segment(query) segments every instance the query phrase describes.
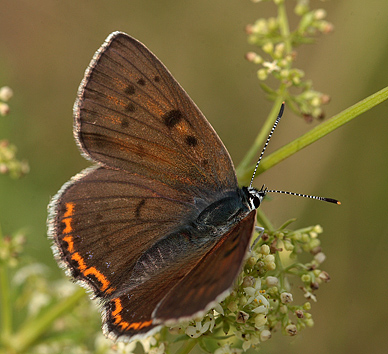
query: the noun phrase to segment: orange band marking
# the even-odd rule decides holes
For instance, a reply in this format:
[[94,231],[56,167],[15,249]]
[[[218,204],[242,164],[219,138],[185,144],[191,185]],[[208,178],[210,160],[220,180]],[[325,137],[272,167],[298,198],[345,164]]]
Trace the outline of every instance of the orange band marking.
[[114,323],[122,328],[122,330],[129,329],[139,330],[140,329],[151,326],[153,321],[152,320],[140,322],[129,323],[125,321],[122,320],[122,316],[119,314],[122,310],[123,309],[120,298],[116,298],[114,301],[115,305],[115,309],[116,310],[112,311],[112,316],[114,320]]
[[83,272],[85,276],[90,275],[88,274],[93,274],[98,280],[102,285],[100,288],[101,291],[105,291],[109,286],[110,282],[107,280],[105,276],[94,267],[89,267]]
[[136,330],[139,329],[141,329],[145,327],[149,327],[152,323],[152,320],[148,321],[140,322],[129,324],[131,325],[127,328],[132,328]]
[[115,311],[112,312],[112,316],[114,317],[121,312],[122,308],[121,302],[119,298],[115,298],[117,299],[114,299],[115,305]]
[[74,247],[73,237],[70,235],[68,235],[64,237],[63,240],[68,243],[68,247],[67,248],[70,253],[74,253],[75,250]]
[[106,291],[107,294],[111,294],[117,289],[115,288],[110,288]]
[[71,202],[70,203],[66,203],[66,211],[64,215],[65,218],[73,215],[75,206],[75,204]]
[[83,272],[87,269],[86,265],[83,258],[82,258],[78,252],[75,252],[72,256],[71,258],[77,262],[79,266],[79,269]]
[[78,263],[78,268],[83,274],[86,278],[89,275],[94,275],[101,284],[99,289],[103,292],[105,291],[109,294],[113,292],[116,288],[109,288],[110,282],[101,272],[94,267],[88,267],[84,259],[76,250],[73,236],[70,234],[73,230],[71,225],[73,220],[72,216],[74,215],[75,207],[75,203],[71,202],[66,203],[66,212],[64,213],[62,221],[66,226],[62,233],[66,235],[62,238],[68,245],[67,249],[71,255],[71,259]]
[[63,231],[64,234],[70,234],[72,231],[72,225],[71,227],[72,218],[65,218],[67,219],[62,219],[62,221],[66,226],[64,230]]
[[66,226],[64,230],[63,231],[64,234],[68,234],[72,232],[72,225],[71,227],[72,220],[71,216],[74,214],[75,204],[71,202],[72,203],[66,203],[66,211],[63,216],[62,221]]

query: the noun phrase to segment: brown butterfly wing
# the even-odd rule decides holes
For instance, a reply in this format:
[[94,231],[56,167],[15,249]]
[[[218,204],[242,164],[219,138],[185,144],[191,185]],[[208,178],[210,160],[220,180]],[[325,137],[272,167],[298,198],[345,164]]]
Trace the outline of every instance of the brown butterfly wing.
[[224,145],[198,108],[161,62],[140,42],[121,32],[115,32],[110,35],[94,57],[81,84],[75,107],[75,135],[79,145],[87,157],[109,167],[142,175],[185,190],[192,190],[193,194],[210,195],[215,191],[235,189],[237,183],[232,161]]
[[[203,255],[193,249],[192,253],[183,255],[180,249],[179,241],[178,241],[174,252],[177,256],[174,262],[169,261],[165,267],[161,267],[159,271],[148,279],[129,289],[126,289],[124,293],[118,295],[106,302],[103,307],[103,315],[104,321],[103,332],[110,338],[114,340],[120,337],[131,338],[131,340],[138,339],[151,334],[158,329],[159,323],[154,321],[152,314],[159,303],[171,289],[171,287],[180,282],[190,271],[195,264],[199,262]],[[168,257],[168,252],[163,252],[163,258]],[[184,235],[175,235],[184,239]],[[143,272],[142,274],[139,277],[145,277]]]
[[158,181],[139,177],[125,172],[103,168],[90,168],[75,177],[62,188],[50,205],[49,234],[53,237],[56,256],[61,265],[68,269],[73,278],[84,283],[97,297],[108,298],[125,288],[125,282],[129,277],[138,258],[160,238],[180,228],[199,213],[192,201],[192,196],[176,190]]
[[193,317],[193,315],[199,316],[212,307],[215,301],[220,302],[228,295],[228,291],[233,285],[241,269],[244,259],[249,247],[255,223],[256,210],[253,210],[243,219],[222,236],[218,241],[201,259],[186,276],[171,289],[155,310],[153,314],[156,323],[188,319]]

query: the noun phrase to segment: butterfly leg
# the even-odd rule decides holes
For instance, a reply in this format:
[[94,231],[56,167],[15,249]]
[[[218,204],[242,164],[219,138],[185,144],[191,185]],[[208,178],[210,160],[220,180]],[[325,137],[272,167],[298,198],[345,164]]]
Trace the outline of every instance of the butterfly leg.
[[259,234],[255,239],[252,245],[251,244],[251,248],[252,250],[260,239],[264,232],[264,228],[256,226],[255,227],[255,231],[259,233]]

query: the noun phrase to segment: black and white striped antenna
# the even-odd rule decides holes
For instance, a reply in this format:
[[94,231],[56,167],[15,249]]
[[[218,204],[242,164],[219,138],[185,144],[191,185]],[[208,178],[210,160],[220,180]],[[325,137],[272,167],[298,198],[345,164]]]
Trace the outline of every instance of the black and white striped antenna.
[[[285,102],[283,102],[280,109],[279,113],[276,119],[262,150],[262,151],[256,164],[250,184],[248,188],[252,188],[252,184],[257,170],[261,160],[267,147],[272,136],[282,116],[284,111]],[[332,203],[337,204],[342,204],[338,200],[331,198],[322,197],[303,194],[286,191],[276,190],[270,190],[264,187],[264,184],[259,192],[270,193],[277,193],[297,196],[314,199],[318,200]]]

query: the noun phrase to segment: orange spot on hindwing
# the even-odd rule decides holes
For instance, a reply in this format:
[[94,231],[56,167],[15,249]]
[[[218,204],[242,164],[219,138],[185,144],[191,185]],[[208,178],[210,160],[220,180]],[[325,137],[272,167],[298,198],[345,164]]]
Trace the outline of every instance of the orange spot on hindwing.
[[126,321],[124,321],[120,313],[123,309],[123,307],[119,298],[118,298],[111,300],[113,301],[115,306],[115,310],[111,313],[112,315],[113,323],[118,326],[123,330],[133,329],[134,330],[139,330],[143,328],[151,326],[153,322],[152,320],[146,321],[136,322],[130,323]]
[[65,225],[65,227],[63,231],[64,234],[68,234],[72,232],[72,217],[74,212],[75,204],[73,203],[66,203],[66,211],[63,216],[62,221]]
[[73,266],[91,283],[95,285],[96,281],[100,284],[99,289],[101,292],[105,292],[110,294],[116,289],[110,286],[110,282],[103,273],[94,266],[88,266],[86,261],[78,251],[75,243],[73,234],[74,232],[73,222],[73,218],[75,211],[76,204],[72,202],[68,202],[66,205],[66,210],[61,221],[61,222],[65,224],[65,227],[62,232],[62,240],[66,242],[67,246],[63,250],[66,256],[66,252],[70,255],[70,259],[74,261]]

